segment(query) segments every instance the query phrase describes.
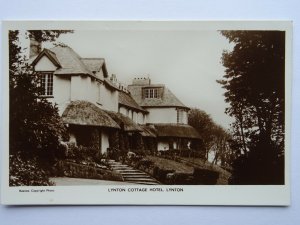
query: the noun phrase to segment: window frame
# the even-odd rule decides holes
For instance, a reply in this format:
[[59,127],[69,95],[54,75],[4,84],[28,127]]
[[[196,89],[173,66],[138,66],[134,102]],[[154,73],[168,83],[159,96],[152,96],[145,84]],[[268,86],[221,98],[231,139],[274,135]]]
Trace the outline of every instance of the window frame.
[[177,124],[184,124],[184,120],[183,122],[184,118],[184,114],[185,110],[183,109],[177,108]]
[[146,88],[142,91],[144,91],[144,98],[147,99],[157,99],[161,98],[159,96],[159,89],[157,88]]
[[41,97],[49,98],[53,98],[54,88],[54,76],[53,71],[41,71],[43,72],[38,72],[40,87],[41,87],[43,92],[42,91]]

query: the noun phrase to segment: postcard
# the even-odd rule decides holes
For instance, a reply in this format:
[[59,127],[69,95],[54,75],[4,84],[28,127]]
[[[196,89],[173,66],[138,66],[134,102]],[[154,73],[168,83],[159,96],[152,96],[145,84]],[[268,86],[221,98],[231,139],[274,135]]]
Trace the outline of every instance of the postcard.
[[12,205],[234,205],[290,205],[290,177],[289,166],[291,150],[290,142],[291,130],[292,26],[292,21],[4,21],[2,34],[3,40],[2,106],[4,113],[2,132],[2,165],[1,204]]

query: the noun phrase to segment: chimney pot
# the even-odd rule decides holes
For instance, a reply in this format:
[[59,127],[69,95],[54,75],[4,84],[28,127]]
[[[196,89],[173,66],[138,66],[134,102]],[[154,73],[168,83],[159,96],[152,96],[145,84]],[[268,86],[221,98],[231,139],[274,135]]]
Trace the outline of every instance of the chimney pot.
[[135,78],[132,80],[132,84],[135,85],[150,85],[151,83],[151,81],[149,77],[148,78],[144,77],[138,77],[140,78]]

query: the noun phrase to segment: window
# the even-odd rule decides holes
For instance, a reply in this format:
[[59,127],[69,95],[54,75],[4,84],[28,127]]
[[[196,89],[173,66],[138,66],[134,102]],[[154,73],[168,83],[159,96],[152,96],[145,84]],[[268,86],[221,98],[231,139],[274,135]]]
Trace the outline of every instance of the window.
[[154,90],[152,89],[150,89],[149,92],[150,93],[149,98],[153,98],[154,92]]
[[144,94],[145,98],[159,98],[158,89],[159,88],[150,88],[148,89],[144,89]]
[[158,98],[159,97],[158,94],[158,89],[154,89],[154,93],[153,94],[154,98]]
[[53,74],[51,73],[41,73],[40,75],[41,79],[40,77],[42,91],[42,95],[45,96],[53,96]]
[[177,123],[184,123],[183,120],[183,118],[184,110],[180,109],[177,109]]

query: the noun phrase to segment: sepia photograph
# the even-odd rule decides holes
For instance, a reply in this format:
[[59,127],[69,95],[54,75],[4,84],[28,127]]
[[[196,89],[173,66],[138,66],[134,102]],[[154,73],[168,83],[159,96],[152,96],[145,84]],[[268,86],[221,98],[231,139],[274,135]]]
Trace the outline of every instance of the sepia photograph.
[[[274,22],[257,28],[241,29],[239,25],[234,29],[223,23],[188,22],[98,22],[87,28],[83,23],[72,26],[68,23],[64,26],[31,26],[30,22],[8,23],[4,31],[7,61],[5,71],[8,89],[8,149],[4,149],[7,162],[4,166],[7,173],[5,185],[21,194],[36,192],[57,192],[56,188],[93,190],[100,188],[111,194],[135,192],[184,194],[190,187],[198,191],[212,187],[225,189],[236,188],[263,187],[265,191],[272,187],[288,192],[288,175],[289,109],[290,61],[290,38],[289,23]],[[100,196],[95,202],[103,203]],[[171,202],[162,200],[162,205]]]

